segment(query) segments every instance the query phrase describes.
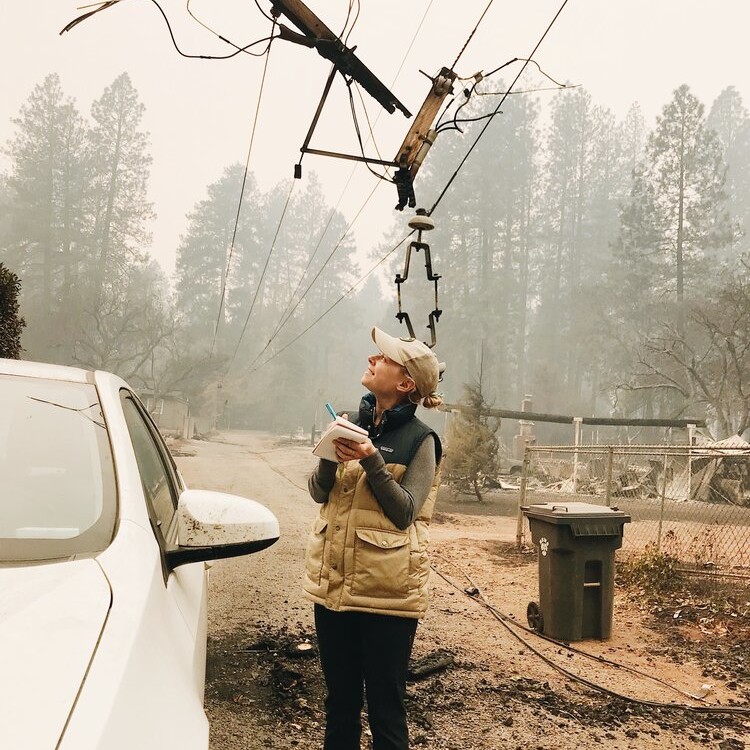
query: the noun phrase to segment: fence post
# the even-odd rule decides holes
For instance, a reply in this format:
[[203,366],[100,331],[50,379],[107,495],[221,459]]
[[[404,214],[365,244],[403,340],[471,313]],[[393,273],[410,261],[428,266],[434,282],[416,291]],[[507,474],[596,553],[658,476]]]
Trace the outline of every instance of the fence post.
[[667,480],[667,464],[668,454],[665,449],[663,468],[663,475],[662,488],[660,502],[660,510],[658,526],[657,543],[657,551],[660,551],[661,547],[662,528],[663,522],[664,511]]
[[517,515],[516,545],[519,550],[522,546],[523,526],[523,513],[521,509],[526,503],[527,484],[530,462],[530,450],[528,445],[525,450],[522,466],[522,470]]
[[573,492],[577,494],[578,490],[578,465],[579,457],[578,448],[581,442],[582,417],[573,417],[574,427],[574,441],[576,448],[574,455],[572,480],[573,488]]
[[688,440],[688,449],[687,472],[688,487],[687,490],[687,499],[689,502],[692,498],[692,449],[696,427],[696,424],[687,424]]
[[614,451],[613,446],[608,446],[608,455],[606,473],[606,506],[610,508],[611,504],[612,477],[613,471],[613,457]]

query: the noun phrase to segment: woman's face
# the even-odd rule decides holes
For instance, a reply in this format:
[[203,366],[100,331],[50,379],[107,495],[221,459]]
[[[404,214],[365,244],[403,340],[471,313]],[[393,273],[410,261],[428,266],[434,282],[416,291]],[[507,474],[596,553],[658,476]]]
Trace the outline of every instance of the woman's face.
[[368,356],[368,366],[361,379],[361,384],[378,397],[405,395],[412,389],[413,383],[406,370],[403,366],[387,357],[381,353]]

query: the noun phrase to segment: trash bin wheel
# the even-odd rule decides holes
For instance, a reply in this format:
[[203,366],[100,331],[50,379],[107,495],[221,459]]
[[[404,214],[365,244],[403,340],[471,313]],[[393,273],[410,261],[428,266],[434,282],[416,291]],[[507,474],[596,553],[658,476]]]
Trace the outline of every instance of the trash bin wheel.
[[543,618],[539,603],[532,601],[527,605],[527,620],[530,628],[539,633],[543,633]]

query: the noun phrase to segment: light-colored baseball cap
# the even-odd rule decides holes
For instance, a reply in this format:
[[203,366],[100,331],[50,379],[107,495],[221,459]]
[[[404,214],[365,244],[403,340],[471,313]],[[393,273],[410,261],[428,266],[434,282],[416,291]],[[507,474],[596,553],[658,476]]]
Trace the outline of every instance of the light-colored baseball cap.
[[435,394],[439,380],[445,369],[445,364],[439,362],[435,354],[426,344],[414,338],[396,338],[373,326],[371,336],[378,348],[385,356],[403,366],[415,383],[420,398]]

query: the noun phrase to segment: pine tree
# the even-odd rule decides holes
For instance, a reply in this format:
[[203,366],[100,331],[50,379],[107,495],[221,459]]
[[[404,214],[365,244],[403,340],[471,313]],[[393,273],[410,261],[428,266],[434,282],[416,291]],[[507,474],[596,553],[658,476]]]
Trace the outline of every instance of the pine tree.
[[478,501],[483,502],[481,487],[484,477],[495,475],[497,468],[497,455],[499,444],[496,436],[497,424],[489,424],[485,412],[487,407],[480,384],[464,384],[464,395],[462,402],[465,408],[451,418],[447,437],[446,466],[446,479],[460,486],[468,482]]
[[[263,199],[251,174],[246,182],[236,234],[234,230],[244,169],[237,163],[227,168],[219,180],[208,187],[206,198],[198,203],[188,215],[188,229],[178,248],[175,273],[176,305],[182,321],[193,333],[194,337],[209,346],[218,319],[222,287],[225,294],[218,331],[219,343],[227,339],[227,347],[231,346],[226,325],[241,312],[237,308],[247,289],[257,281],[260,272],[258,247],[260,239]],[[235,289],[242,289],[241,298],[235,302]],[[229,279],[224,278],[229,264]]]
[[[440,274],[440,301],[446,312],[438,324],[441,355],[451,361],[452,382],[461,382],[477,369],[479,343],[485,339],[486,394],[494,400],[516,397],[526,378],[528,312],[534,295],[532,269],[536,238],[538,121],[539,105],[533,97],[514,98],[486,131],[434,215],[436,229],[422,237],[431,247],[434,272]],[[484,123],[455,123],[463,132],[452,130],[447,121],[420,176],[418,191],[428,205],[448,179]],[[426,281],[422,254],[412,254],[409,280],[402,286],[404,307],[410,314],[417,335],[427,339],[427,314],[434,306],[433,285]],[[458,118],[470,120],[487,112],[487,98],[463,108]],[[397,251],[391,273],[402,273],[405,249]],[[404,222],[399,225],[393,239],[404,235]],[[502,81],[495,83],[498,90],[504,89]]]
[[623,215],[624,251],[630,258],[631,264],[648,264],[650,281],[645,289],[667,295],[681,304],[702,279],[715,252],[732,241],[732,227],[725,207],[726,195],[724,191],[725,168],[717,135],[706,126],[703,105],[684,84],[677,89],[657,119],[656,130],[649,136],[643,168],[636,173],[630,203]]
[[147,185],[152,159],[148,151],[148,135],[139,129],[144,109],[127,73],[122,73],[92,105],[91,114],[94,123],[89,133],[91,149],[91,213],[93,217],[92,246],[96,259],[94,283],[103,286],[113,285],[128,275],[130,262],[143,260],[151,237],[147,224],[155,216],[147,196]]
[[[70,332],[81,296],[80,279],[87,239],[86,194],[89,181],[86,156],[85,124],[71,100],[64,96],[58,75],[52,74],[35,87],[14,122],[17,131],[5,150],[12,165],[5,185],[6,221],[2,239],[4,260],[23,278],[24,303],[30,326],[27,338],[27,347],[34,357],[64,359],[72,336]],[[51,316],[62,323],[54,329],[43,322]]]
[[735,229],[735,254],[738,255],[750,248],[750,117],[739,93],[732,85],[721,92],[713,104],[706,121],[707,126],[716,131],[722,152],[722,158],[727,167],[727,176],[724,188],[727,198],[727,209],[732,219],[737,225]]
[[553,393],[557,409],[593,410],[599,391],[601,360],[601,313],[597,314],[594,300],[600,294],[602,276],[609,263],[611,241],[616,234],[617,206],[622,198],[625,184],[621,134],[610,112],[594,105],[589,93],[583,89],[557,94],[552,106],[551,122],[546,139],[544,174],[543,212],[540,217],[541,246],[536,267],[539,278],[539,300],[532,341],[532,359],[535,376],[531,390],[541,394],[541,403]]

